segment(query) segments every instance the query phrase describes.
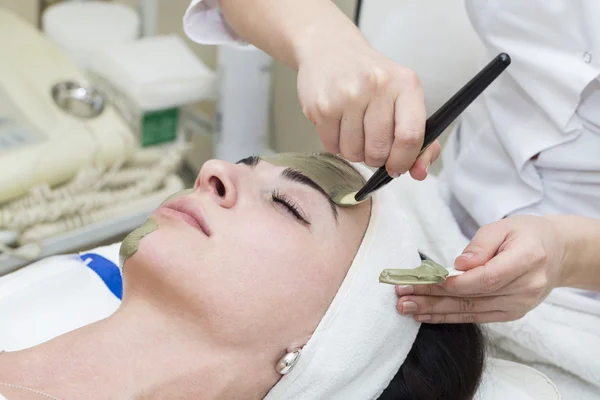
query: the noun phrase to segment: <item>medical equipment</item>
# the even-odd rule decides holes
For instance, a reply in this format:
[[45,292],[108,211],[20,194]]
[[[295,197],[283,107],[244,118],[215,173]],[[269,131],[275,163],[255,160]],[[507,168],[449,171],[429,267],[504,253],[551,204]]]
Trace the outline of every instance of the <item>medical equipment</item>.
[[20,18],[0,8],[0,51],[3,55],[3,61],[0,65],[0,170],[11,172],[0,174],[0,203],[22,196],[33,186],[46,183],[52,186],[68,181],[82,168],[93,163],[110,166],[131,156],[134,149],[133,137],[112,106],[106,105],[99,116],[89,119],[77,118],[58,107],[52,96],[52,87],[59,82],[85,82],[85,77],[66,57],[57,46]]
[[66,112],[76,117],[83,118],[92,118],[101,114],[105,106],[105,97],[101,94],[93,86],[71,81],[67,81],[58,83],[52,87],[51,94],[54,101],[58,106]]
[[4,231],[8,244],[15,242],[18,247],[13,248],[0,244],[0,274],[0,276],[41,257],[82,248],[103,239],[122,235],[141,225],[152,210],[159,206],[170,194],[184,189],[184,183],[176,174],[184,148],[175,147],[167,151],[160,149],[149,149],[137,152],[125,165],[108,168],[89,167],[83,169],[68,183],[52,190],[48,185],[39,185],[28,195],[0,207],[0,232]]
[[186,146],[174,146],[137,151],[133,135],[114,108],[98,90],[87,82],[84,76],[63,53],[60,48],[16,16],[0,8],[0,50],[7,58],[0,66],[0,169],[7,172],[0,174],[0,275],[13,271],[36,259],[93,245],[108,238],[122,235],[142,224],[149,214],[169,195],[185,186],[176,174]]
[[[510,64],[511,60],[508,54],[501,53],[485,67],[449,100],[435,113],[427,119],[425,130],[425,136],[422,148],[421,153],[442,134],[445,129],[495,80]],[[371,194],[391,181],[393,178],[388,175],[385,167],[380,167],[360,191],[355,194],[353,199],[350,197],[344,200],[350,203],[363,201],[368,198]]]

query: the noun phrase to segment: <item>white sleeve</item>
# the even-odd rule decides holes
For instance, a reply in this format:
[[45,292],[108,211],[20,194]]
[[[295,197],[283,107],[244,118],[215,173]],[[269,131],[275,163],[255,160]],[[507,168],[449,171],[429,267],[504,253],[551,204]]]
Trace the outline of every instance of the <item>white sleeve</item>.
[[195,42],[202,44],[215,45],[231,43],[232,44],[245,44],[246,42],[234,32],[223,16],[220,5],[220,0],[193,0],[186,11],[183,18],[183,25],[186,35]]

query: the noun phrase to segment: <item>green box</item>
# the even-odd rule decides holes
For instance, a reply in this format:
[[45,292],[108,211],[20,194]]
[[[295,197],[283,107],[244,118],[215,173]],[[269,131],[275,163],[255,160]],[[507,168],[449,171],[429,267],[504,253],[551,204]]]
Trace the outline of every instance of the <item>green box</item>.
[[180,108],[176,107],[144,112],[133,99],[117,87],[94,71],[87,71],[88,78],[102,93],[106,95],[110,103],[129,127],[134,135],[140,147],[148,147],[176,141],[180,122]]
[[141,132],[141,146],[146,147],[168,142],[172,142],[176,139],[179,119],[179,108],[171,108],[168,109],[144,113],[142,117]]

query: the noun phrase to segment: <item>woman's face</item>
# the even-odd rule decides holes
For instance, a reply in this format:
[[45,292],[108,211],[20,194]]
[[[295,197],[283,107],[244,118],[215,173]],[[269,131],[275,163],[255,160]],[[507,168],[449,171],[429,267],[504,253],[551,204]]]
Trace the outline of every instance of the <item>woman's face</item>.
[[138,251],[124,264],[126,298],[140,292],[159,301],[161,305],[186,318],[200,321],[220,343],[224,341],[231,345],[256,346],[301,345],[306,343],[335,295],[358,249],[369,220],[370,201],[351,208],[336,208],[325,194],[307,180],[287,168],[248,158],[236,164],[213,160],[204,164],[192,190],[169,199],[150,216],[159,227],[141,240]]

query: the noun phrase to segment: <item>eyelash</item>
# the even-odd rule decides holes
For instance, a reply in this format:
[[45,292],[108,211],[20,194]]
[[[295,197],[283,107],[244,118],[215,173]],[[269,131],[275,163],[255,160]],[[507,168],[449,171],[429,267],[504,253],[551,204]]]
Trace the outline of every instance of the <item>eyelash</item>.
[[271,196],[273,201],[276,203],[282,204],[287,209],[289,213],[303,223],[310,225],[310,224],[302,215],[299,210],[299,208],[289,197],[285,195],[280,193],[278,190],[273,191]]

